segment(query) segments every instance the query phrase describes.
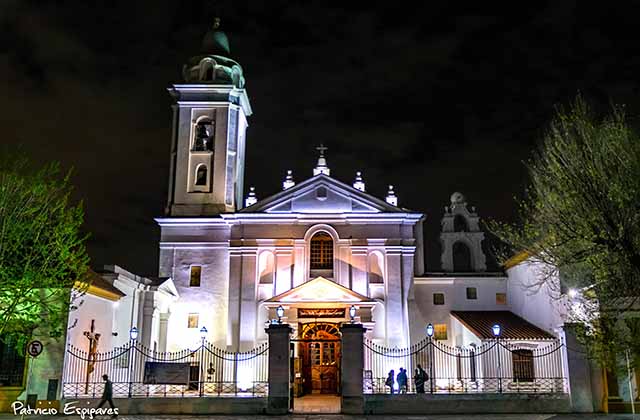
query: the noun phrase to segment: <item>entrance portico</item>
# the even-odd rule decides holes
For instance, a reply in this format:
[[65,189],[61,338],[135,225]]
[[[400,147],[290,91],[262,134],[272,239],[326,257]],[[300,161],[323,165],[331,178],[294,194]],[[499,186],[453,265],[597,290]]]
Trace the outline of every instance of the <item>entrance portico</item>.
[[293,373],[294,395],[299,396],[310,394],[340,394],[341,337],[340,324],[352,321],[350,314],[351,307],[355,307],[354,321],[361,323],[370,330],[374,328],[373,314],[382,304],[323,277],[316,278],[263,302],[262,305],[267,308],[270,320],[276,317],[276,308],[282,306],[285,310],[281,321],[289,324],[293,329]]
[[294,331],[294,337],[300,337],[299,324],[319,321],[339,324],[343,322],[350,322],[349,309],[353,306],[357,307],[354,320],[362,324],[369,330],[373,329],[375,325],[374,318],[377,310],[382,310],[382,300],[373,300],[367,297],[323,277],[317,277],[309,281],[265,301],[260,304],[268,310],[268,320],[277,318],[276,309],[281,305],[284,309],[284,315],[281,321],[290,324]]

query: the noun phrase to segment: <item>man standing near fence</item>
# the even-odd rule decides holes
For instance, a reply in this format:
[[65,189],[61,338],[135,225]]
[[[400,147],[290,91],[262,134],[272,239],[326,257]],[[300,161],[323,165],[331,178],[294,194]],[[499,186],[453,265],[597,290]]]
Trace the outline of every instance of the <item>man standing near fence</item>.
[[416,393],[425,393],[425,386],[424,388],[425,383],[428,379],[428,375],[427,375],[426,371],[424,371],[420,364],[418,364],[416,369],[415,370],[415,375]]
[[103,394],[97,408],[101,408],[105,403],[105,402],[109,402],[110,407],[116,412],[112,416],[113,418],[117,417],[117,411],[115,406],[112,400],[113,394],[113,389],[112,382],[109,380],[108,375],[104,374],[102,377],[105,382]]

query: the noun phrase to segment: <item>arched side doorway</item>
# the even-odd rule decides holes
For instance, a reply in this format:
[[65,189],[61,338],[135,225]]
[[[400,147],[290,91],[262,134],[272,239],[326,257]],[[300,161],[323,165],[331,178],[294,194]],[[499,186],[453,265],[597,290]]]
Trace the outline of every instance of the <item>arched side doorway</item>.
[[299,333],[302,361],[301,372],[303,380],[304,394],[339,394],[341,349],[338,323],[313,322],[311,323],[300,324]]

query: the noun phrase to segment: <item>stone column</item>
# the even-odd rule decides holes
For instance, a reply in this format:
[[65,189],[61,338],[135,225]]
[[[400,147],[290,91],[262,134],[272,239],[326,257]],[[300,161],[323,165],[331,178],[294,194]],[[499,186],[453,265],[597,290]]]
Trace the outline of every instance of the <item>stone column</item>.
[[287,324],[271,324],[265,330],[269,337],[268,395],[267,414],[287,414],[289,410],[290,398],[291,397],[290,390],[290,335],[292,331],[291,327]]
[[153,328],[153,316],[156,309],[154,305],[154,297],[153,292],[148,292],[146,291],[141,294],[144,300],[143,309],[143,315],[142,324],[139,328],[140,332],[140,343],[148,348],[152,348],[151,343],[151,339]]
[[347,414],[364,414],[363,382],[364,356],[363,338],[365,329],[361,324],[354,324],[346,323],[341,326],[342,340],[341,383],[341,397],[342,413]]
[[565,342],[565,351],[572,411],[584,413],[594,411],[593,399],[590,374],[591,369],[589,361],[584,347],[577,339],[575,331],[576,324],[567,323],[563,326]]
[[161,352],[167,352],[167,342],[168,324],[170,316],[170,313],[160,313],[159,322],[159,337],[158,350]]

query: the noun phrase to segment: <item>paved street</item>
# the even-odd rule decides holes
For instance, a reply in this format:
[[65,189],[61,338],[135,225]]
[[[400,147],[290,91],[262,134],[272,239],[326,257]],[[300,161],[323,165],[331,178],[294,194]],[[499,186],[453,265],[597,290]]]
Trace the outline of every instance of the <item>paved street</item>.
[[[259,420],[276,420],[280,419],[295,420],[466,420],[470,419],[477,420],[640,420],[640,415],[633,416],[629,414],[616,414],[606,415],[602,414],[590,415],[553,415],[549,414],[543,415],[538,414],[526,415],[521,414],[513,415],[441,415],[419,416],[414,415],[408,416],[354,416],[321,414],[295,415],[285,416],[197,416],[187,415],[177,416],[173,415],[165,416],[132,416],[124,415],[117,418],[121,420],[218,420],[231,419],[242,420],[246,419]],[[78,416],[28,416],[24,419],[43,420],[56,418],[73,420],[81,418]],[[14,420],[21,417],[8,414],[0,414],[0,420]],[[94,419],[108,419],[108,416],[99,416]]]

